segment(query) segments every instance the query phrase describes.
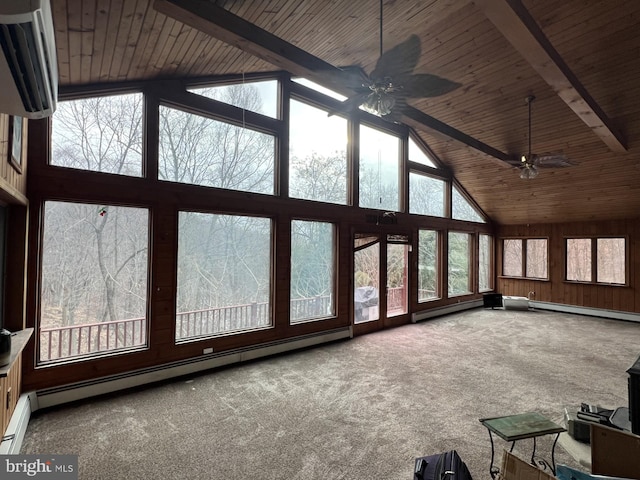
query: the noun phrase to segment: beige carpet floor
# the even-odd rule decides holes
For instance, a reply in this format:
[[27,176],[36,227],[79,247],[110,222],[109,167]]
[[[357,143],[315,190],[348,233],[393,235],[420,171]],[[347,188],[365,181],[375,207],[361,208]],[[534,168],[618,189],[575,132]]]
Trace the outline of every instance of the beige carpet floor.
[[[294,480],[335,479],[411,479],[415,457],[457,448],[475,480],[489,478],[490,439],[478,418],[537,411],[561,423],[564,407],[587,402],[612,408],[627,405],[627,369],[640,354],[640,324],[560,313],[475,309],[344,341],[183,378],[174,381],[93,399],[33,414],[21,453],[79,454],[80,479],[290,479]],[[580,466],[561,446],[557,446],[557,462]],[[516,452],[526,457],[532,445],[529,441],[516,442]],[[549,452],[552,437],[545,437],[537,444],[541,453]],[[496,443],[499,452],[508,445],[498,439]]]

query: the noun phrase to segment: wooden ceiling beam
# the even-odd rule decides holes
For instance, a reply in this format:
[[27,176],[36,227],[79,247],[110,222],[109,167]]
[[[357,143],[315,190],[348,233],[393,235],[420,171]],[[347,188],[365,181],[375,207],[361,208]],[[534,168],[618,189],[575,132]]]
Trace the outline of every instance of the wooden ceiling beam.
[[502,34],[577,115],[613,152],[622,153],[628,151],[622,135],[558,53],[520,0],[472,0]]
[[[320,59],[222,8],[207,0],[154,0],[154,9],[182,23],[240,49],[293,74],[307,78],[325,87],[346,95],[354,93],[341,81],[341,70],[334,66]],[[406,124],[440,137],[444,136],[502,161],[508,161],[512,157],[412,107],[407,107],[401,118]]]

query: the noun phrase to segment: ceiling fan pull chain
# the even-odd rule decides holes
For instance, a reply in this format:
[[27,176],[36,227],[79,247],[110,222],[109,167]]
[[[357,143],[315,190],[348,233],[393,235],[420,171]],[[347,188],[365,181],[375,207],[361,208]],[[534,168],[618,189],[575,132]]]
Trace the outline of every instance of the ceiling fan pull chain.
[[380,0],[380,56],[384,55],[383,54],[383,0]]
[[531,145],[532,140],[531,139],[532,131],[531,112],[532,106],[532,102],[536,98],[532,95],[527,98],[528,102],[528,161],[531,161],[531,154],[532,150]]

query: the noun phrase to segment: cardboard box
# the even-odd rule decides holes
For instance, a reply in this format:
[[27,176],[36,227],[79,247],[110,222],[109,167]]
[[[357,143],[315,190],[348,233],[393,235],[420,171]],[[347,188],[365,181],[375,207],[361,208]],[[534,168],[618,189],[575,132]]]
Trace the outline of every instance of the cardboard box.
[[505,450],[503,454],[501,472],[503,480],[557,480],[555,476],[521,459],[512,453]]
[[640,480],[640,436],[620,430],[615,429],[597,424],[591,424],[591,445],[592,473],[602,475]]

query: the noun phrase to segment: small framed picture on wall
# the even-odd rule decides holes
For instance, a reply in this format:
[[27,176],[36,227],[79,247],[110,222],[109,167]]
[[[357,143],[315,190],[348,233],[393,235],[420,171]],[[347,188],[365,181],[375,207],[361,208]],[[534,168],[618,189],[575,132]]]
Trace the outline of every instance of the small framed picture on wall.
[[23,118],[18,116],[11,116],[9,120],[9,159],[8,157],[9,162],[18,173],[22,173],[23,130]]

